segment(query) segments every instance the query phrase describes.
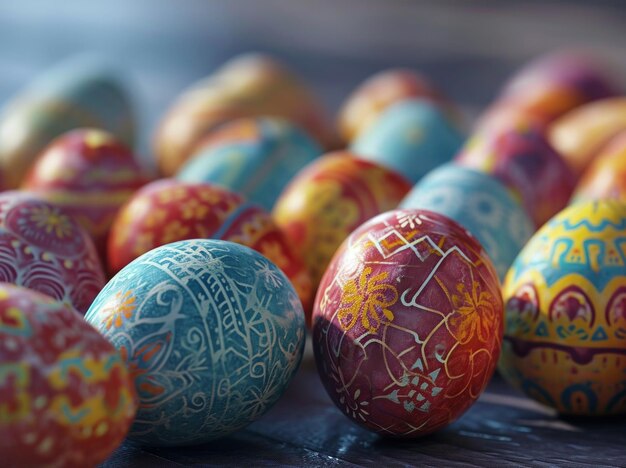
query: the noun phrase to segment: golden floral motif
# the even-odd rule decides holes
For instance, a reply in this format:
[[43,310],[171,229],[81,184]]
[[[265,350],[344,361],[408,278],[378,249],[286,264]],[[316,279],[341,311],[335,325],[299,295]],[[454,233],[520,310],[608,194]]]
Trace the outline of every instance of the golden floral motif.
[[187,220],[193,219],[194,220],[199,220],[203,219],[207,214],[209,210],[209,207],[195,199],[191,199],[181,205],[181,213],[182,219]]
[[145,225],[147,228],[151,228],[162,225],[165,220],[167,216],[167,212],[161,208],[156,208],[152,210],[147,215],[145,219]]
[[123,318],[128,319],[130,318],[136,306],[135,301],[136,297],[132,295],[132,290],[129,290],[123,293],[118,292],[115,297],[113,303],[104,309],[105,317],[103,321],[108,331],[113,326],[117,328],[121,327]]
[[62,239],[71,235],[72,233],[72,225],[70,219],[67,215],[61,213],[59,209],[46,206],[32,208],[30,219],[34,222],[37,229],[45,231],[48,234],[54,233],[58,239]]
[[464,283],[458,283],[456,287],[459,295],[453,294],[451,298],[454,309],[454,313],[449,322],[453,330],[454,335],[461,344],[468,343],[475,335],[482,342],[487,342],[491,335],[490,331],[496,316],[493,298],[492,294],[487,291],[480,291],[478,282],[472,280],[472,288],[470,292]]
[[340,306],[338,312],[338,319],[343,329],[347,331],[353,328],[359,319],[363,327],[371,333],[376,333],[384,317],[390,322],[395,318],[389,307],[396,303],[398,298],[398,292],[394,286],[383,282],[388,278],[388,272],[381,272],[372,276],[372,267],[365,267],[359,276],[358,281],[354,279],[349,280],[343,287]]
[[189,227],[183,225],[178,219],[169,223],[165,228],[163,232],[162,239],[162,243],[166,244],[172,242],[183,239],[189,234]]
[[188,190],[184,187],[169,187],[169,188],[158,193],[157,198],[160,203],[165,204],[183,200],[183,199],[188,197]]

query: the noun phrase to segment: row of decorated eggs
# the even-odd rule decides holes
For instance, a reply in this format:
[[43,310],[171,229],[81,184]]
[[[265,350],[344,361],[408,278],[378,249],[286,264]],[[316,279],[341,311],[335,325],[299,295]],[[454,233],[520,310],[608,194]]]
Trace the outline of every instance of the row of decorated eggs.
[[[406,435],[432,407],[433,423],[416,434],[429,432],[460,415],[480,393],[498,357],[501,307],[492,261],[501,277],[534,226],[516,197],[521,197],[527,209],[542,196],[507,190],[489,173],[449,165],[423,177],[431,168],[453,157],[463,140],[449,117],[451,111],[434,98],[429,101],[407,100],[383,108],[363,133],[357,131],[351,148],[359,157],[346,153],[319,158],[316,143],[287,121],[263,118],[238,120],[211,134],[197,130],[194,156],[172,181],[154,182],[135,194],[113,222],[111,215],[145,179],[104,132],[85,132],[63,137],[42,156],[27,179],[27,187],[53,193],[56,202],[70,200],[79,210],[86,187],[99,188],[100,178],[110,168],[97,164],[105,151],[118,155],[111,200],[118,207],[105,211],[91,224],[112,225],[108,255],[100,248],[112,272],[123,268],[94,302],[87,318],[121,351],[137,384],[142,424],[134,425],[133,436],[147,443],[177,444],[210,439],[241,426],[260,414],[279,396],[297,367],[304,338],[302,304],[307,304],[321,279],[315,310],[314,336],[316,355],[331,396],[345,412],[375,431],[387,426],[394,435]],[[92,288],[75,287],[74,280],[62,280],[44,290],[85,310],[70,294],[95,294],[104,284],[102,269],[88,277],[75,264],[100,265],[88,235],[69,235],[82,230],[70,218],[39,200],[20,201],[9,196],[6,223],[11,256],[25,261],[2,268],[16,277],[61,278],[63,273],[27,270],[23,262],[73,271]],[[564,166],[537,132],[519,131],[488,145],[493,153],[503,147],[511,162],[491,174],[503,181],[519,173],[547,191]],[[389,377],[398,387],[384,395],[365,394],[366,375],[377,368],[377,357],[363,362],[342,360],[356,372],[353,387],[343,386],[337,395],[334,377],[350,369],[335,368],[337,356],[382,345],[376,355],[406,353],[406,358],[395,362]],[[222,366],[224,378],[201,382],[223,397],[236,381],[243,393],[271,389],[273,398],[218,415],[194,385],[186,385],[185,374],[210,366]],[[463,361],[463,369],[469,371],[461,389],[437,369],[437,362],[445,362],[454,342],[460,343],[455,361],[479,354],[478,361]],[[274,207],[275,221],[284,231],[280,233],[266,212],[225,189],[199,183],[204,169],[218,182],[255,200],[266,195],[265,208]],[[359,224],[398,205],[414,182],[419,183],[401,205],[421,208],[396,212],[376,219],[350,236],[331,263],[334,251]],[[201,236],[238,241],[260,251],[275,263],[249,250],[218,241],[185,242],[149,250],[171,241]],[[87,167],[75,157],[69,175],[57,169],[65,149],[96,163]],[[177,420],[176,414],[189,414],[189,409],[170,402],[170,395],[198,397],[189,400],[200,416]],[[80,259],[62,256],[69,236],[82,239]],[[401,281],[429,273],[429,287],[416,292]],[[434,315],[424,325],[412,323],[411,308]],[[241,367],[228,368],[235,360],[218,357],[231,353],[241,357],[244,349],[248,354]],[[281,182],[269,176],[274,162],[288,175]],[[336,348],[349,335],[361,350]],[[75,173],[92,184],[65,187]],[[411,351],[399,349],[406,343],[404,332],[420,346]],[[268,344],[282,351],[271,358],[259,351]],[[164,408],[174,419],[163,422],[152,408]],[[197,358],[196,348],[210,350],[210,362]],[[453,412],[445,410],[451,395],[460,395]],[[386,349],[387,337],[398,335],[398,347]],[[531,163],[518,156],[526,151],[540,155]],[[536,225],[550,215],[530,211]],[[199,315],[184,322],[184,311],[197,311]],[[406,94],[411,97],[427,93],[413,87]],[[507,301],[507,325],[510,313],[518,302]],[[436,317],[447,318],[440,335]],[[396,374],[414,358],[408,374]],[[548,161],[556,168],[548,170],[535,161]],[[207,420],[218,429],[203,433]],[[620,152],[618,141],[607,152]],[[250,92],[248,82],[236,92]],[[575,318],[575,311],[555,314]],[[179,423],[180,431],[171,432],[173,422]],[[99,166],[93,175],[83,168]],[[35,216],[31,206],[47,213]],[[620,323],[618,313],[608,326]],[[434,334],[431,342],[418,338]],[[297,258],[303,251],[304,267]],[[485,246],[485,253],[472,235]]]

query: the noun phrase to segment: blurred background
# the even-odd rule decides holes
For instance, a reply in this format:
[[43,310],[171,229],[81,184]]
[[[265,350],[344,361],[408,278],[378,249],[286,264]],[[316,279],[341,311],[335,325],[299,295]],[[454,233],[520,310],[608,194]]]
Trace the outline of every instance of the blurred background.
[[161,0],[65,0],[61,2],[21,0],[0,2],[0,102],[4,103],[39,73],[71,55],[84,52],[95,52],[106,57],[124,73],[134,94],[139,115],[141,151],[148,151],[150,138],[159,117],[182,89],[209,73],[228,58],[238,53],[252,50],[269,52],[281,58],[314,89],[333,113],[352,88],[373,72],[390,66],[408,66],[422,71],[472,116],[492,99],[505,79],[526,60],[552,49],[575,46],[589,49],[613,62],[623,72],[626,68],[626,7],[623,1],[513,1],[485,0],[466,1],[368,0],[228,0],[187,0],[180,2]]

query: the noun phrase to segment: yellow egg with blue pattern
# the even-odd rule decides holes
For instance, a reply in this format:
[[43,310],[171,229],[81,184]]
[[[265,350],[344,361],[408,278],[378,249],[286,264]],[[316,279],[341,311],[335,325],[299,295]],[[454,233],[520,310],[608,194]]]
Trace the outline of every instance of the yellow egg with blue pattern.
[[572,205],[558,214],[536,233],[522,251],[507,274],[503,290],[505,303],[505,337],[499,368],[505,378],[528,395],[563,414],[576,415],[608,415],[626,412],[626,205],[609,199]]

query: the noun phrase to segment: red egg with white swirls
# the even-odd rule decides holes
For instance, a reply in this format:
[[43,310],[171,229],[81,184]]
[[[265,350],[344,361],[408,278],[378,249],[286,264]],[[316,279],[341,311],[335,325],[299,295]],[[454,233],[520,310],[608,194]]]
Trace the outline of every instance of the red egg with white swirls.
[[107,132],[95,129],[77,129],[62,135],[53,141],[47,149],[40,155],[28,174],[22,187],[27,190],[37,192],[39,196],[61,207],[78,221],[92,237],[102,259],[105,258],[106,240],[115,215],[124,202],[130,198],[135,191],[147,182],[148,177],[128,148]]
[[323,278],[316,297],[313,316],[313,347],[321,379],[332,400],[353,421],[382,435],[411,438],[431,433],[454,421],[474,403],[486,386],[495,368],[499,356],[503,332],[503,305],[496,271],[480,244],[462,227],[447,217],[424,210],[396,210],[379,215],[354,231],[338,250]]
[[150,183],[138,191],[120,211],[114,222],[109,239],[108,269],[112,275],[142,254],[156,247],[176,241],[197,238],[226,240],[247,246],[261,253],[277,265],[291,281],[303,304],[305,311],[310,315],[313,292],[310,277],[303,263],[268,213],[262,207],[248,202],[239,194],[213,184],[183,182],[172,179],[164,179]]
[[0,281],[17,284],[46,294],[56,299],[69,303],[81,313],[85,313],[93,300],[105,284],[105,276],[96,250],[90,237],[78,223],[58,207],[42,200],[31,194],[16,192],[5,192],[0,195]]

